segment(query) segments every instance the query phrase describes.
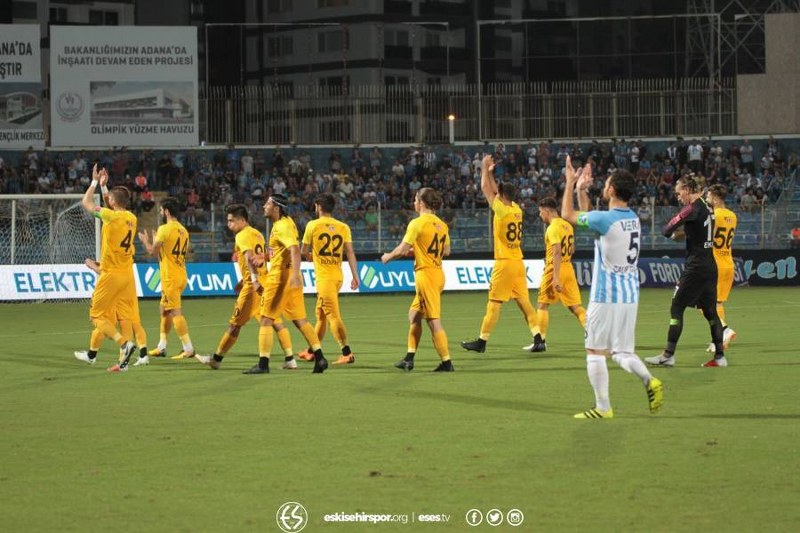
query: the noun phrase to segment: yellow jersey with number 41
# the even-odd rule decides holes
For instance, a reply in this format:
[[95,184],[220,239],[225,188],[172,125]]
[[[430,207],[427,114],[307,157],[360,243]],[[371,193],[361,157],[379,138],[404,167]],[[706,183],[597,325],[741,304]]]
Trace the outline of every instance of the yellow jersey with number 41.
[[494,259],[522,259],[523,255],[521,247],[523,236],[523,223],[522,211],[518,204],[512,202],[510,206],[505,205],[500,198],[496,196],[491,206],[494,213],[493,220],[494,244]]
[[347,224],[331,217],[321,217],[308,223],[304,231],[303,244],[311,247],[316,276],[317,280],[334,281],[343,281],[342,267],[345,243],[352,243],[351,229]]
[[93,215],[102,220],[103,224],[101,235],[101,256],[100,261],[101,269],[105,271],[131,269],[135,250],[134,236],[136,235],[137,219],[135,215],[128,210],[118,211],[102,207],[97,207]]
[[159,253],[159,263],[162,282],[168,282],[186,279],[187,275],[186,269],[185,258],[189,244],[189,239],[188,232],[184,226],[177,221],[171,221],[158,227],[155,240],[162,243]]
[[413,247],[415,262],[415,271],[427,268],[442,268],[442,259],[449,244],[449,228],[442,220],[432,213],[425,213],[409,222],[403,241]]
[[732,249],[732,245],[737,224],[737,217],[735,213],[727,209],[721,208],[715,208],[714,214],[713,255],[718,265],[722,265],[733,266]]

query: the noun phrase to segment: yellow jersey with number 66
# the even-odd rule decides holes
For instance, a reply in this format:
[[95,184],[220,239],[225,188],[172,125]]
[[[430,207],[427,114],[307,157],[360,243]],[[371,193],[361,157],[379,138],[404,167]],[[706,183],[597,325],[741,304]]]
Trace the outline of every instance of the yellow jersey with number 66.
[[494,213],[493,220],[494,244],[494,259],[522,259],[523,257],[521,246],[523,237],[523,220],[522,211],[518,204],[512,202],[510,206],[505,205],[497,195],[491,206]]
[[554,262],[554,246],[560,247],[561,255],[561,263],[569,263],[574,253],[574,233],[573,226],[568,222],[561,218],[554,218],[550,223],[545,233],[545,245],[546,253],[545,266],[552,266]]
[[177,221],[171,221],[159,226],[156,234],[155,241],[162,243],[159,253],[159,264],[162,281],[162,283],[169,283],[186,279],[187,275],[186,268],[185,259],[189,244],[189,239],[188,232],[184,226]]
[[303,243],[311,248],[312,252],[316,278],[323,281],[343,281],[342,265],[344,256],[344,243],[352,243],[351,229],[347,224],[331,217],[322,217],[307,223],[304,233]]
[[[252,285],[250,267],[246,257],[246,252],[250,251],[253,255],[262,256],[265,254],[265,239],[262,233],[251,226],[247,226],[236,234],[235,239],[235,252],[242,277],[242,281],[244,285],[248,286]],[[267,265],[265,263],[258,267],[255,273],[259,283],[263,285],[267,276]]]
[[727,209],[722,208],[714,209],[714,221],[713,252],[714,257],[718,266],[726,266],[733,267],[732,248],[733,241],[737,224],[737,217],[735,213]]
[[410,222],[402,242],[413,246],[415,261],[415,271],[427,268],[442,268],[442,259],[449,244],[449,228],[442,220],[432,213],[424,213]]
[[135,215],[127,210],[123,211],[112,210],[104,207],[97,207],[93,215],[103,221],[101,236],[101,269],[106,271],[131,269],[135,250],[134,236],[137,228],[137,219]]

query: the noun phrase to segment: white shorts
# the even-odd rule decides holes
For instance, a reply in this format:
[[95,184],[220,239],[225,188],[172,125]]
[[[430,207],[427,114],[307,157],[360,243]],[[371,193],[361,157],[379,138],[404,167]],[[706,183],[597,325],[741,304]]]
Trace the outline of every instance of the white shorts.
[[635,331],[638,307],[638,303],[604,303],[590,302],[587,309],[586,321],[585,348],[600,351],[606,350],[612,353],[635,353]]

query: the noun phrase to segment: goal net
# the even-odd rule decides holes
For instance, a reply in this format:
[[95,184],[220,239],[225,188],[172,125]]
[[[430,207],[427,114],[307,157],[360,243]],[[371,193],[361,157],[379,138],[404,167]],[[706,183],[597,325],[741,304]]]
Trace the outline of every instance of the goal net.
[[100,222],[81,207],[81,194],[55,194],[51,195],[0,195],[0,301],[42,301],[86,299],[90,297],[95,281],[95,275],[83,265],[85,258],[99,258],[100,236]]

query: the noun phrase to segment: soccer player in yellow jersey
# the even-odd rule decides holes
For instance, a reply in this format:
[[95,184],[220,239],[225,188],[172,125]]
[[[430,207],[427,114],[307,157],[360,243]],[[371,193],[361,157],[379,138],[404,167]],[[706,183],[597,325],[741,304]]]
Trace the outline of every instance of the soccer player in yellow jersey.
[[173,358],[179,359],[195,357],[195,353],[188,330],[188,324],[182,312],[181,296],[187,284],[186,254],[189,247],[189,237],[188,232],[178,219],[180,205],[176,198],[168,197],[161,202],[159,208],[162,223],[152,237],[145,232],[139,232],[139,237],[149,255],[158,257],[161,281],[160,322],[160,339],[157,347],[134,364],[134,366],[149,364],[149,356],[165,357],[167,345],[167,336],[173,325],[182,343],[183,351]]
[[533,339],[530,351],[535,352],[545,351],[546,347],[541,337],[536,312],[530,301],[527,284],[527,275],[521,247],[523,238],[523,219],[521,207],[513,201],[516,193],[514,186],[509,183],[497,184],[492,173],[494,168],[493,157],[490,153],[483,158],[481,170],[481,189],[493,211],[494,256],[495,261],[490,280],[487,309],[481,325],[480,337],[472,341],[464,341],[460,344],[464,349],[481,353],[485,352],[487,342],[499,318],[502,304],[513,298],[524,315]]
[[[558,211],[558,203],[554,197],[546,197],[538,203],[540,217],[547,226],[544,239],[546,258],[538,295],[538,321],[542,343],[546,349],[546,338],[549,326],[549,306],[559,300],[576,316],[582,328],[586,326],[586,312],[581,303],[580,292],[571,260],[575,249],[573,225],[561,218]],[[537,347],[534,343],[522,349],[530,351]]]
[[[252,319],[260,320],[260,293],[267,276],[267,267],[265,262],[266,244],[263,234],[249,224],[249,216],[246,205],[241,204],[233,204],[226,207],[227,226],[235,235],[234,255],[239,266],[242,278],[233,313],[229,321],[229,326],[224,333],[213,356],[203,355],[196,355],[196,358],[214,370],[219,369],[226,353],[234,346],[238,339],[241,328]],[[279,319],[273,326],[278,336],[279,342],[285,353],[284,369],[292,370],[298,367],[293,357],[290,334],[285,325]]]
[[[734,265],[732,253],[732,246],[737,224],[737,217],[735,213],[727,208],[725,201],[727,194],[727,189],[721,185],[714,185],[708,188],[706,196],[708,202],[713,208],[714,214],[713,254],[718,269],[717,292],[717,312],[723,327],[723,349],[727,350],[729,343],[736,339],[737,333],[727,325],[724,308],[724,304],[727,300],[733,285],[734,277]],[[707,351],[714,352],[715,348],[713,342]]]
[[[339,291],[343,282],[342,263],[345,255],[352,275],[351,289],[356,290],[359,285],[356,256],[353,247],[350,227],[345,223],[332,217],[332,213],[336,204],[336,197],[330,193],[321,193],[315,200],[315,210],[318,218],[309,222],[306,226],[302,240],[301,255],[313,259],[318,297],[315,310],[317,321],[314,328],[321,342],[329,320],[333,336],[340,346],[342,355],[332,364],[352,364],[356,360],[347,340],[347,331],[339,311]],[[300,359],[313,360],[313,352],[310,348],[299,354]]]
[[94,203],[95,188],[102,176],[107,176],[105,170],[98,171],[96,164],[93,169],[93,179],[81,202],[85,210],[103,221],[101,241],[101,272],[93,293],[89,316],[95,327],[90,340],[90,350],[73,353],[76,358],[90,364],[94,364],[99,347],[104,337],[112,338],[120,348],[120,362],[107,370],[115,372],[126,371],[128,367],[128,362],[136,349],[136,344],[117,331],[115,324],[117,317],[117,306],[122,298],[136,298],[134,274],[132,269],[134,252],[134,238],[137,222],[136,216],[126,209],[131,196],[125,187],[113,187],[109,193],[109,208],[101,208]]
[[394,259],[405,257],[413,250],[415,275],[415,296],[408,313],[410,325],[408,336],[408,348],[406,356],[393,365],[401,370],[410,371],[414,369],[414,359],[421,337],[422,330],[421,321],[425,319],[432,333],[433,343],[441,361],[434,371],[439,372],[450,372],[454,370],[450,357],[447,336],[441,322],[441,294],[444,288],[445,280],[442,268],[442,258],[450,254],[449,228],[434,212],[441,207],[443,202],[440,194],[431,188],[425,187],[416,192],[414,206],[419,215],[409,223],[403,240],[395,249],[382,255],[381,260],[384,264]]
[[[249,374],[260,374],[269,373],[270,352],[273,342],[272,326],[283,315],[294,323],[303,335],[314,353],[314,363],[313,373],[323,373],[328,366],[328,362],[324,356],[318,336],[306,317],[300,267],[301,259],[298,230],[294,222],[287,212],[289,199],[283,194],[275,193],[270,196],[264,206],[264,214],[272,223],[268,244],[269,248],[269,271],[263,286],[263,292],[260,305],[259,358],[258,363],[242,373]],[[256,279],[254,286],[261,288],[260,282]]]

